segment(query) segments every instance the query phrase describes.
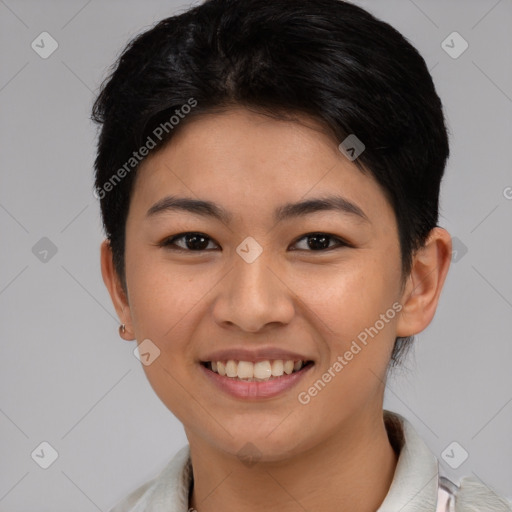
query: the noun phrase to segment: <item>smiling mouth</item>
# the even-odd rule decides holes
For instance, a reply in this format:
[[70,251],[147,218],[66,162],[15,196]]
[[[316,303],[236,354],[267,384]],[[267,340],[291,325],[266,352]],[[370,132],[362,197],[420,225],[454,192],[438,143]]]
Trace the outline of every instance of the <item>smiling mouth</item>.
[[299,372],[313,365],[313,361],[301,360],[266,360],[254,362],[246,361],[229,360],[225,361],[212,361],[200,362],[204,367],[216,374],[235,380],[249,382],[263,382],[276,379]]

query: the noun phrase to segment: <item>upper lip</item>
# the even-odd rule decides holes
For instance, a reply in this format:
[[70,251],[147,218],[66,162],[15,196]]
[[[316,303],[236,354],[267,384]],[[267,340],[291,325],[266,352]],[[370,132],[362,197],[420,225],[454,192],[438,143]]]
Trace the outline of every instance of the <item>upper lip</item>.
[[219,350],[211,353],[200,359],[201,362],[220,361],[225,361],[230,360],[255,362],[265,360],[293,360],[310,361],[312,359],[299,353],[285,350],[281,348],[270,347],[266,348],[262,347],[257,349],[237,348]]

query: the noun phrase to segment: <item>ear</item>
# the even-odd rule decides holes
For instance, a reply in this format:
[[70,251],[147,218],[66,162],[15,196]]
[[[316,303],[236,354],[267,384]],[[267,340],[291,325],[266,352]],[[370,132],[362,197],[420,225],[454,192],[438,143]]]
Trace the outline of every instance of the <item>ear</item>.
[[430,323],[435,313],[443,285],[450,265],[452,253],[452,243],[450,235],[444,228],[435,227],[430,233],[425,245],[416,251],[413,260],[411,272],[407,279],[401,299],[402,308],[397,324],[397,336],[404,337],[416,334],[424,330]]
[[113,253],[109,242],[106,238],[101,245],[101,269],[103,280],[109,292],[111,299],[122,324],[125,324],[125,333],[119,332],[120,336],[124,339],[128,341],[134,340],[130,308],[127,297],[113,263]]

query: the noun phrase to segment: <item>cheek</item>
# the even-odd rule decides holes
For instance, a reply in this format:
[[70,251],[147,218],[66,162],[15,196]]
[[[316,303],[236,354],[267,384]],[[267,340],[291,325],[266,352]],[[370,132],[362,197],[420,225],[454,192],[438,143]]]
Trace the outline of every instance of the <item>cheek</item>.
[[391,279],[387,280],[379,276],[385,275],[386,269],[375,265],[373,272],[366,268],[341,274],[336,281],[332,280],[327,291],[314,293],[315,312],[321,321],[316,321],[317,330],[322,330],[323,340],[326,348],[317,372],[300,387],[302,403],[308,402],[304,409],[311,418],[318,418],[318,429],[335,429],[337,425],[366,406],[380,396],[395,337],[395,328],[397,313],[393,306],[395,299],[394,291],[398,284]]
[[327,336],[331,336],[331,342],[337,339],[342,345],[357,336],[361,330],[374,324],[392,305],[396,297],[398,287],[395,269],[390,269],[381,258],[370,258],[366,261],[362,259],[356,264],[349,264],[306,272],[294,284],[293,289],[307,306],[323,323]]
[[164,261],[149,260],[145,254],[133,254],[133,260],[137,259],[137,263],[127,268],[127,279],[130,296],[130,306],[135,335],[139,343],[148,338],[158,347],[159,355],[150,365],[143,365],[143,369],[152,388],[162,401],[182,422],[191,417],[195,418],[197,414],[194,402],[187,393],[193,358],[189,341],[193,336],[196,324],[193,320],[195,308],[200,307],[200,301],[208,288],[202,289],[202,281],[191,277],[191,272]]
[[162,343],[166,340],[178,341],[182,338],[176,334],[183,331],[187,325],[187,318],[204,297],[206,292],[213,286],[214,280],[211,273],[203,272],[200,277],[189,267],[172,264],[161,257],[151,257],[140,251],[134,253],[129,261],[127,257],[127,280],[130,299],[130,307],[135,333],[138,339],[148,338],[157,340]]

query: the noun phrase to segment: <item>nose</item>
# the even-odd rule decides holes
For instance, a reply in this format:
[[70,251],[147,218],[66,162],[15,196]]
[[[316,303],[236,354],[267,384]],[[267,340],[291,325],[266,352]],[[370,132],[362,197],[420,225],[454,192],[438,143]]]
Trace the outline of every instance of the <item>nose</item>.
[[248,263],[241,258],[235,259],[234,267],[225,277],[220,284],[218,295],[213,306],[213,314],[216,322],[222,327],[235,326],[242,331],[254,333],[265,330],[270,326],[286,325],[291,321],[295,312],[293,300],[293,293],[287,285],[283,270],[279,271],[276,265],[271,265],[269,259],[263,256],[264,253],[251,263]]

